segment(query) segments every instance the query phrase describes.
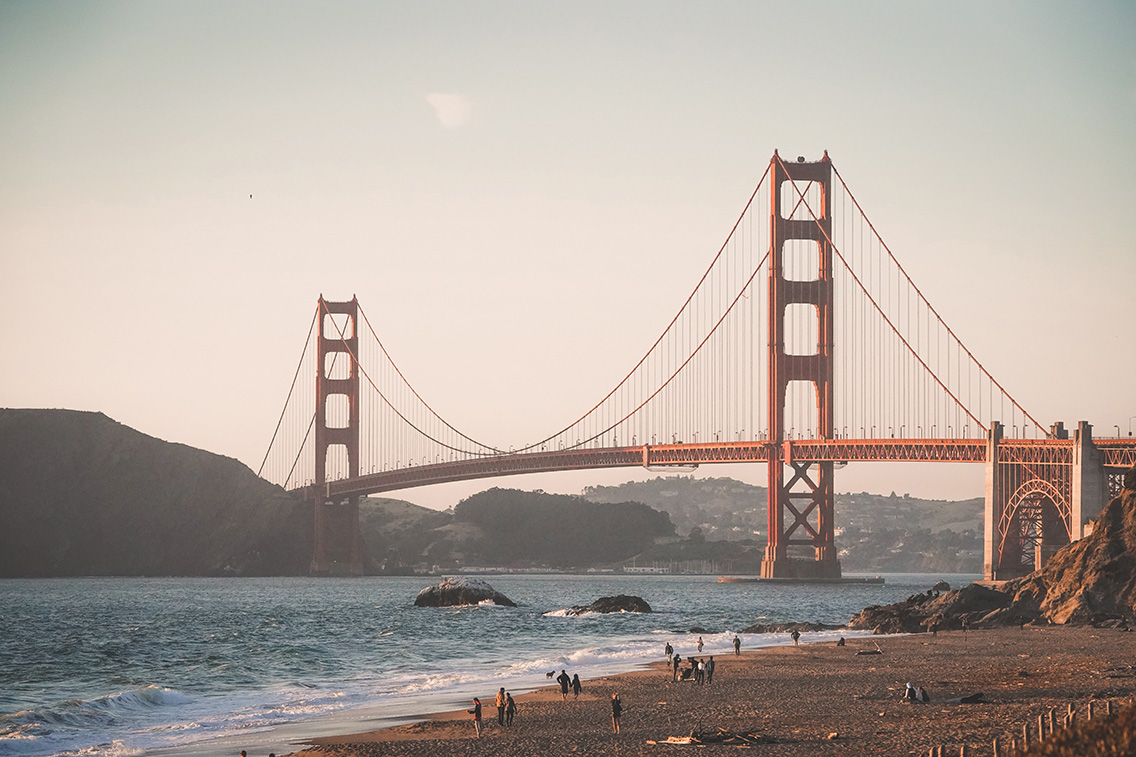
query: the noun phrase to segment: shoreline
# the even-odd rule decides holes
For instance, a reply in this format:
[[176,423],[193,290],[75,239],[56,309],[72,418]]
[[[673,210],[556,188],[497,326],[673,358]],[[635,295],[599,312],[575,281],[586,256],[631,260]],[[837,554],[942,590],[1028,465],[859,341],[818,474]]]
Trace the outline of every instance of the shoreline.
[[[990,751],[992,739],[1021,733],[1022,723],[1034,723],[1051,708],[1084,707],[1089,700],[1122,702],[1136,695],[1136,635],[1103,628],[1057,626],[989,629],[928,634],[850,637],[843,648],[831,641],[770,647],[716,656],[715,680],[708,686],[672,681],[664,660],[649,664],[647,669],[587,679],[579,700],[562,701],[555,684],[516,696],[518,716],[512,728],[497,726],[492,690],[482,695],[485,735],[475,739],[471,719],[463,710],[423,714],[412,723],[345,735],[301,739],[296,755],[354,757],[431,754],[546,754],[552,740],[563,750],[592,754],[655,754],[662,748],[648,742],[688,736],[693,730],[756,734],[767,740],[760,748],[767,754],[785,756],[871,752],[878,754],[914,755],[940,745]],[[610,692],[618,691],[626,708],[619,737],[611,734]],[[927,688],[931,704],[909,704],[900,699],[906,681]],[[987,702],[963,705],[949,700],[982,691]]]

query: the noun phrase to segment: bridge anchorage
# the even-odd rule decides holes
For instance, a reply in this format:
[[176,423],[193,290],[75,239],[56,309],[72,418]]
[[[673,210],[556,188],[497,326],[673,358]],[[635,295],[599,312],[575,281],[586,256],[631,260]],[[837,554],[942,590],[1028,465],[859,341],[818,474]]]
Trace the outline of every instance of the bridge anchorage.
[[418,395],[379,340],[358,301],[319,300],[287,400],[259,473],[290,490],[301,491],[312,504],[312,573],[363,574],[366,568],[359,518],[361,496],[446,482],[541,472],[639,466],[652,470],[682,470],[713,463],[759,463],[767,466],[767,544],[760,573],[767,579],[836,580],[842,576],[832,511],[835,471],[851,462],[909,461],[986,464],[985,575],[994,580],[1018,576],[1043,563],[1061,545],[1080,538],[1136,456],[1133,439],[1093,439],[1091,427],[1082,421],[1071,438],[1060,422],[1045,430],[980,364],[919,291],[878,233],[830,159],[785,161],[775,152],[757,187],[694,290],[653,345],[614,389],[578,419],[538,441],[514,446],[485,444],[451,426]]

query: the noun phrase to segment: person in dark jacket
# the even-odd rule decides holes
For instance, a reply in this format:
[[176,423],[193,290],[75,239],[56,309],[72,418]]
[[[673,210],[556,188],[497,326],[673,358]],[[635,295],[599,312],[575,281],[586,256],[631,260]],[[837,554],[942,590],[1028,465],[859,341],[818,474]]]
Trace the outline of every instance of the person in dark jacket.
[[681,660],[681,656],[676,653],[673,658],[673,666],[672,681],[678,681],[678,672],[680,665]]
[[567,675],[565,670],[562,669],[561,674],[555,679],[561,686],[562,699],[566,700],[571,682],[571,678]]
[[478,738],[480,738],[482,731],[482,706],[478,697],[473,697],[474,708],[467,710],[467,713],[472,714],[473,716],[475,730]]
[[622,705],[621,700],[618,694],[613,691],[611,700],[612,714],[612,720],[614,733],[618,735],[620,732],[620,720],[622,712]]
[[505,722],[506,726],[511,726],[517,710],[516,704],[510,693],[506,693],[505,718],[506,718]]
[[573,693],[574,699],[578,699],[580,693],[582,689],[582,685],[580,680],[578,674],[574,674],[571,681],[571,686]]

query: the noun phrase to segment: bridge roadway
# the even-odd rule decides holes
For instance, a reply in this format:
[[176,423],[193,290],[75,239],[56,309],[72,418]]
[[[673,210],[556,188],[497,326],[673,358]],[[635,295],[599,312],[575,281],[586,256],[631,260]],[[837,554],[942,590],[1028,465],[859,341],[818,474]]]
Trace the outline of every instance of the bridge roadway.
[[[515,453],[405,467],[325,483],[324,499],[337,501],[350,496],[381,493],[443,483],[531,473],[625,467],[683,466],[726,463],[813,462],[855,462],[868,461],[986,463],[987,447],[986,439],[884,439],[793,440],[780,443],[750,441],[588,448]],[[1065,439],[1018,440],[1005,438],[999,442],[999,459],[1006,462],[1072,464],[1072,441]],[[1106,468],[1116,471],[1136,465],[1136,439],[1093,439]],[[315,486],[308,486],[309,495],[316,495]]]

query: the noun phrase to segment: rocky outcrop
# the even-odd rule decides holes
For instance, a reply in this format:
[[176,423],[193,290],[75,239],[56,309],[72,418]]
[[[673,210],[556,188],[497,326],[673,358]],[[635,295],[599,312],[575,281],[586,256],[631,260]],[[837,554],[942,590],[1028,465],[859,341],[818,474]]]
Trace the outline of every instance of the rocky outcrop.
[[414,604],[420,607],[442,607],[475,605],[485,601],[501,606],[516,607],[515,603],[507,597],[493,589],[487,582],[475,578],[461,577],[452,578],[446,577],[439,584],[422,589],[416,597]]
[[1094,623],[1136,614],[1136,467],[1126,472],[1122,491],[1100,512],[1092,534],[1056,553],[1042,570],[1012,583],[1016,604],[1036,605],[1040,613],[1053,623]]
[[936,596],[933,592],[915,594],[901,602],[883,606],[870,606],[851,618],[848,627],[856,629],[869,629],[877,633],[914,633],[926,630],[933,624],[941,629],[960,628],[964,618],[973,625],[989,621],[989,616],[1010,606],[1010,597],[1003,592],[978,584],[972,584],[961,589]]
[[632,595],[615,595],[617,596],[601,597],[589,605],[583,606],[574,606],[568,609],[566,614],[578,616],[587,613],[615,613],[620,612],[651,613],[652,609],[648,603],[640,597]]
[[1104,624],[1123,623],[1127,617],[1136,615],[1136,471],[1136,467],[1126,472],[1122,491],[1101,511],[1092,534],[1063,548],[1053,556],[1044,568],[1025,577],[992,587],[975,584],[937,596],[932,592],[914,595],[903,602],[867,608],[851,618],[848,627],[870,629],[878,633],[917,632],[932,627],[942,629],[959,628],[965,622],[974,627],[1031,623],[1078,624]]

